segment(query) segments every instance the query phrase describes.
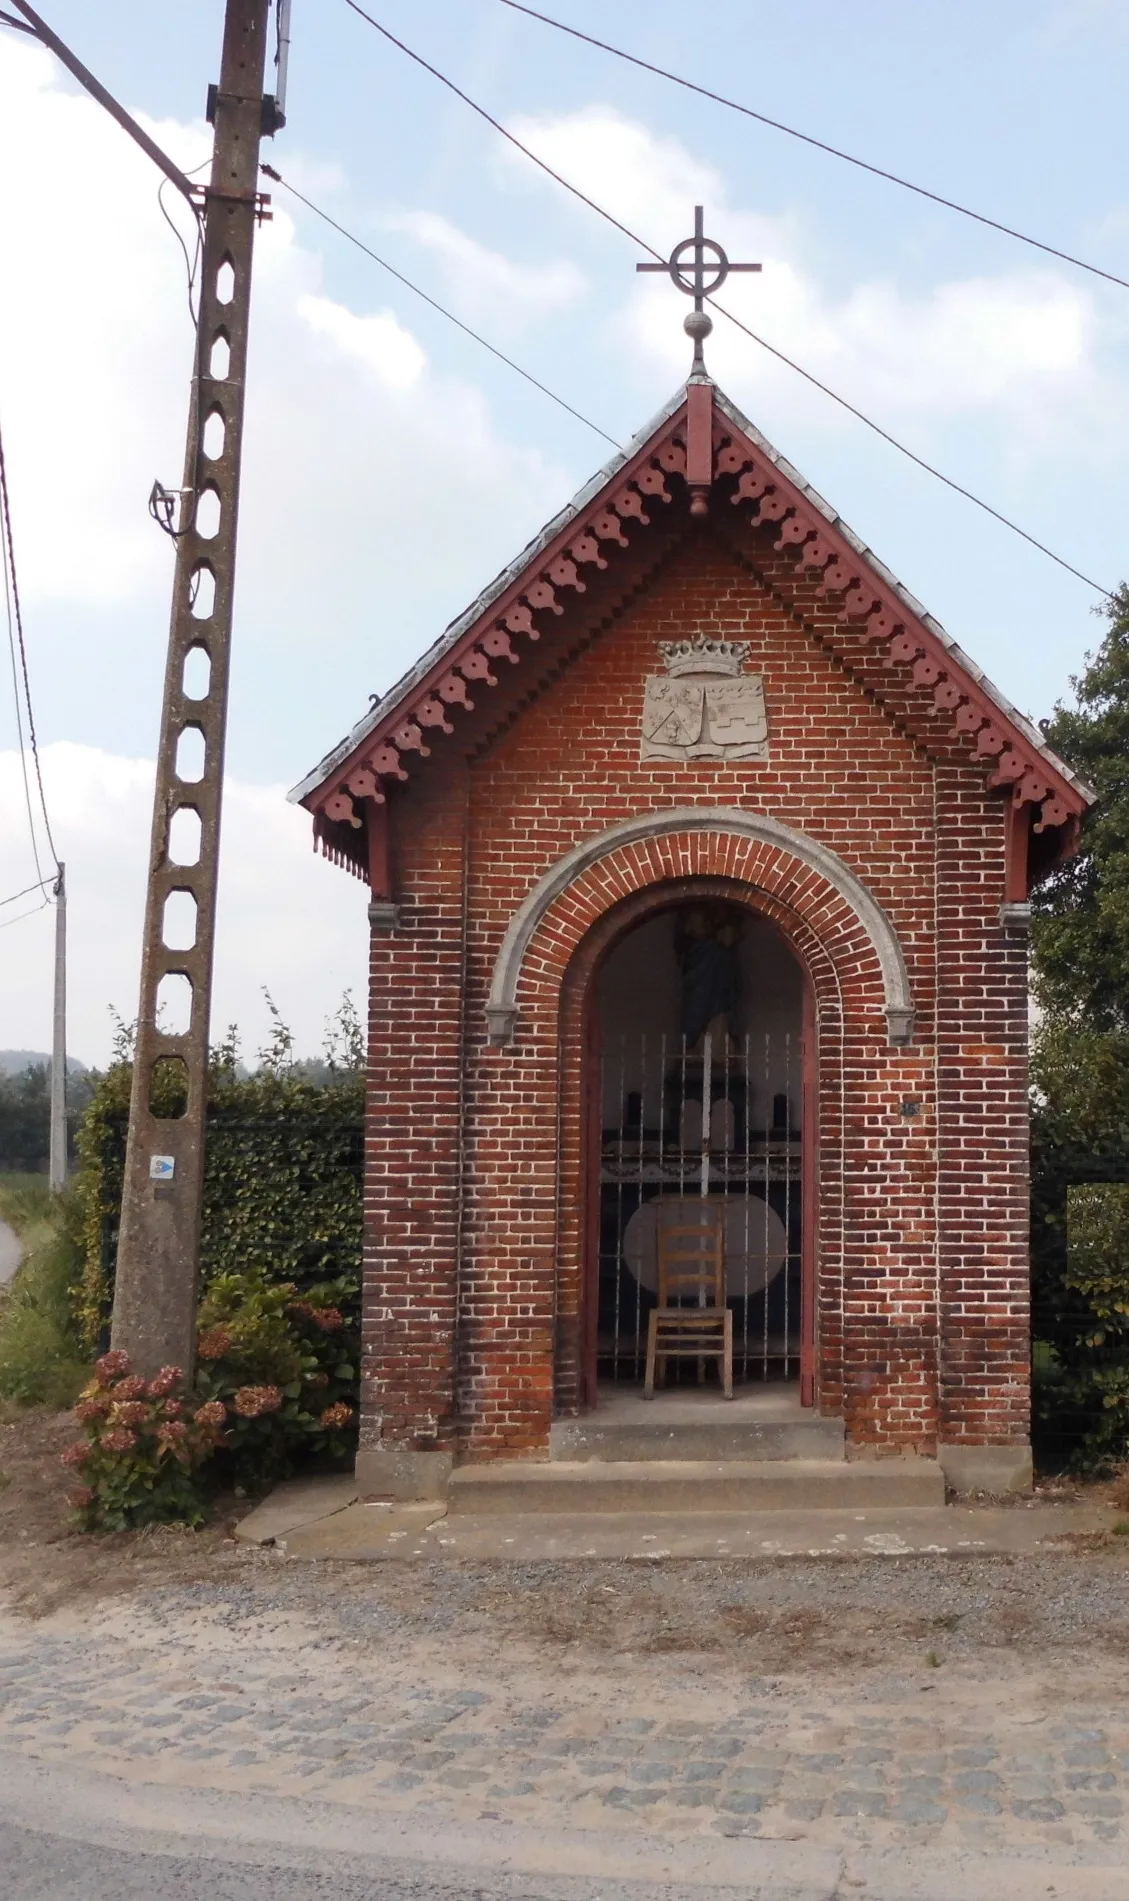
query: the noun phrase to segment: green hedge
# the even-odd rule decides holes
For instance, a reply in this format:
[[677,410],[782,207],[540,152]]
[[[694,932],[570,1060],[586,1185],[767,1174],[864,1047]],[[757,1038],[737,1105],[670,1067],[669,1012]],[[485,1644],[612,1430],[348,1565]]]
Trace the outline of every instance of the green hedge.
[[[363,1076],[353,1071],[332,1072],[325,1084],[313,1082],[296,1071],[264,1071],[242,1078],[221,1053],[211,1067],[208,1089],[200,1295],[220,1276],[234,1274],[290,1283],[299,1289],[344,1278],[359,1285],[362,1234]],[[99,1080],[79,1133],[80,1172],[76,1183],[83,1210],[84,1265],[78,1299],[80,1327],[91,1354],[104,1344],[112,1300],[132,1069],[128,1061],[119,1061]]]

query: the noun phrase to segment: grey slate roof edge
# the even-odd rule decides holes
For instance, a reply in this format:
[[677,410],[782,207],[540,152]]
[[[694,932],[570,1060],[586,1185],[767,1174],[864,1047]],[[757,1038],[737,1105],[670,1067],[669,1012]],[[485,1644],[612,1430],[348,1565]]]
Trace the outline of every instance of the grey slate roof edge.
[[[297,803],[323,783],[388,714],[417,687],[444,654],[585,507],[683,404],[687,388],[683,384],[653,418],[619,451],[583,484],[574,496],[446,629],[413,665],[289,794],[288,801]],[[1038,727],[1015,707],[981,669],[821,495],[715,384],[714,401],[721,413],[740,429],[846,540],[936,638],[1057,772],[1091,803],[1097,796],[1093,788],[1050,748]]]
[[584,483],[571,500],[529,541],[518,556],[497,575],[381,699],[377,701],[338,745],[287,795],[291,802],[298,802],[319,785],[374,729],[377,724],[419,684],[440,658],[456,644],[463,634],[587,505],[685,402],[685,386],[681,386],[663,408],[619,451]]

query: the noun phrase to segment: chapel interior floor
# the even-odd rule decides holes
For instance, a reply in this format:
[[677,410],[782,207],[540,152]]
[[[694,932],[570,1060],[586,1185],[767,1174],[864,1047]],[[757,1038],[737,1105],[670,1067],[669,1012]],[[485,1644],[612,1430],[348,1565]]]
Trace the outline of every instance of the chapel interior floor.
[[653,1400],[644,1399],[641,1383],[600,1381],[597,1406],[587,1417],[599,1419],[601,1423],[658,1427],[701,1420],[703,1415],[715,1415],[731,1423],[803,1422],[817,1417],[811,1408],[801,1406],[799,1381],[759,1382],[736,1386],[733,1399],[726,1400],[716,1385],[683,1384],[656,1390]]

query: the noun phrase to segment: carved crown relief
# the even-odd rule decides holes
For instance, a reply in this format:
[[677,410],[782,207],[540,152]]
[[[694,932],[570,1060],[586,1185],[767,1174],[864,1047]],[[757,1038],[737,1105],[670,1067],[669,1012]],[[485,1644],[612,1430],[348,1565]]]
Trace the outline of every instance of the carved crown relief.
[[700,636],[659,645],[667,671],[646,680],[642,727],[641,760],[683,762],[701,759],[729,761],[764,761],[768,760],[767,725],[762,676],[743,672],[749,644]]

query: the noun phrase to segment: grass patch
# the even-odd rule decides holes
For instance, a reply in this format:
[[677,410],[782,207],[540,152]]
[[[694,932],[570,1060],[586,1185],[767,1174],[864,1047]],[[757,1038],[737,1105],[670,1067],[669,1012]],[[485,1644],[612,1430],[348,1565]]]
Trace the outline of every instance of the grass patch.
[[0,1216],[21,1238],[34,1224],[51,1219],[52,1199],[47,1175],[17,1172],[0,1172]]
[[16,1201],[21,1211],[24,1257],[7,1287],[0,1291],[0,1399],[22,1406],[41,1405],[59,1411],[73,1404],[87,1375],[87,1359],[82,1350],[75,1321],[74,1289],[82,1266],[80,1213],[71,1194],[51,1198],[42,1177],[29,1177],[18,1188],[8,1188],[0,1210],[14,1227],[16,1223],[5,1207]]

